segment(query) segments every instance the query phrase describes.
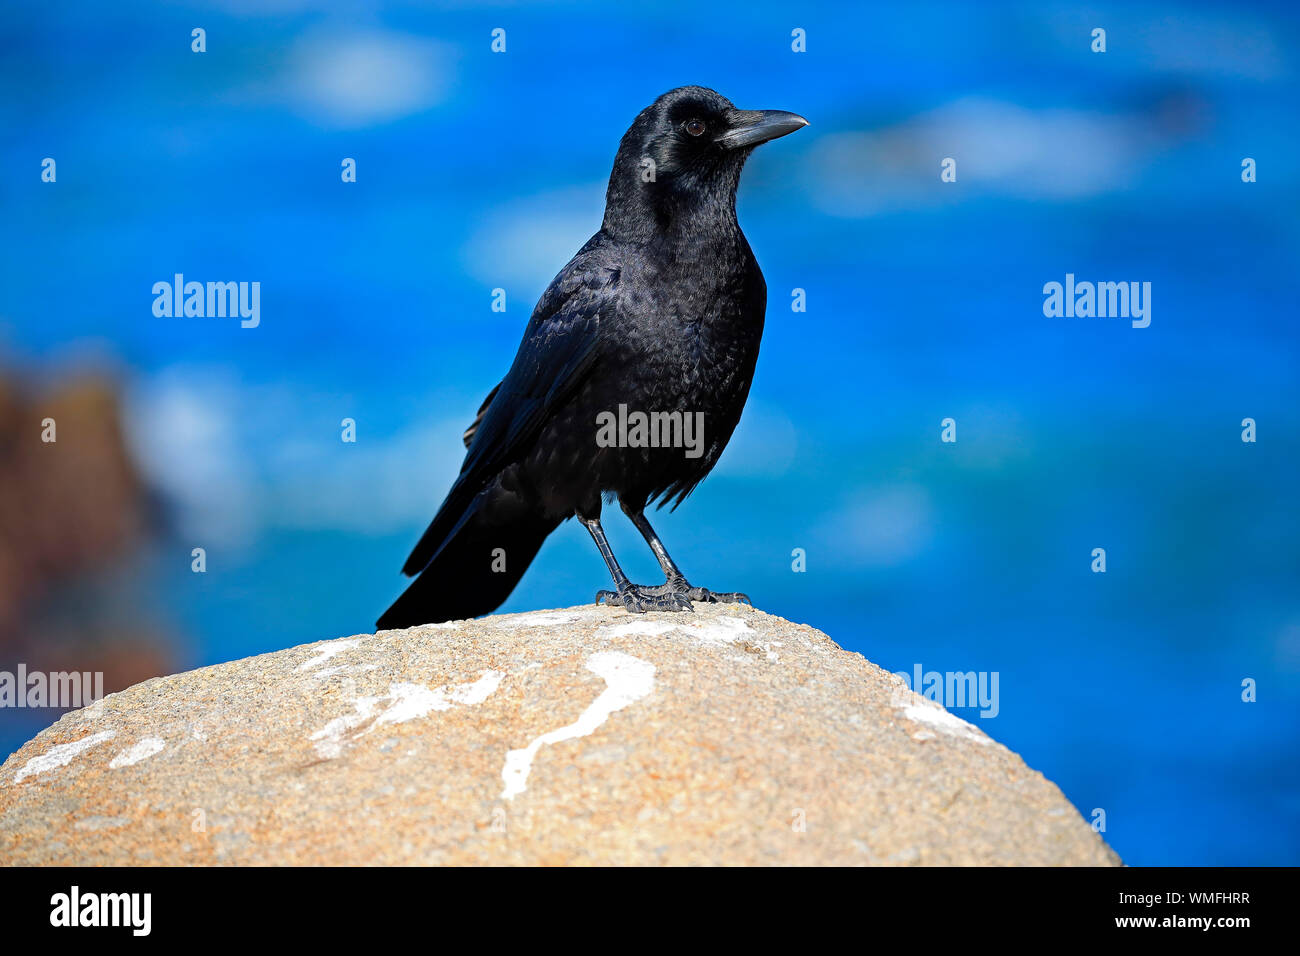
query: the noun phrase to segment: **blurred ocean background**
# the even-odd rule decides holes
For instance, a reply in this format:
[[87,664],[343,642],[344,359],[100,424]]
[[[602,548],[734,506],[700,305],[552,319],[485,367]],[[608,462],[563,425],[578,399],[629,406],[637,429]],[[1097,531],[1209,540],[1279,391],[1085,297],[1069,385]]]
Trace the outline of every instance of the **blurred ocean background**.
[[[957,710],[1056,782],[1087,818],[1104,809],[1107,839],[1129,864],[1300,864],[1300,385],[1296,304],[1300,295],[1300,6],[1238,3],[731,5],[649,3],[521,5],[226,0],[222,2],[10,4],[0,23],[0,664],[106,670],[110,691],[145,677],[368,630],[404,584],[398,569],[460,466],[460,433],[508,365],[537,295],[598,225],[617,139],[658,93],[690,82],[714,87],[742,107],[797,110],[813,126],[756,151],[741,183],[739,215],[770,286],[764,351],[745,419],[716,473],[656,528],[694,582],[750,592],[759,608],[815,626],[888,669],[998,672],[999,715]],[[583,528],[569,522],[549,542],[504,611],[588,603],[608,577]],[[1152,282],[1152,321],[1044,318],[1042,286],[1070,272],[1080,279]],[[261,321],[153,317],[151,286],[178,273],[199,281],[261,281]],[[651,555],[615,508],[607,527],[633,580],[660,580]],[[0,757],[13,751],[59,712],[0,709]],[[59,408],[58,466],[38,429]],[[956,419],[958,443],[940,443],[940,421]],[[357,183],[340,182],[342,158],[357,159]],[[957,183],[939,181],[942,158],[957,160]],[[190,572],[194,547],[207,549],[207,573]],[[192,28],[206,29],[207,53],[191,53]],[[1241,182],[1244,157],[1258,162],[1258,183]],[[357,443],[340,441],[342,419],[356,419]],[[1107,549],[1107,573],[1090,571],[1095,547]],[[43,158],[57,160],[57,182],[40,181]],[[1258,442],[1240,441],[1245,417],[1258,422]],[[1107,30],[1106,53],[1090,51],[1094,27]],[[791,52],[792,29],[806,30],[807,53]],[[506,29],[507,53],[489,51],[496,27]],[[792,289],[806,289],[807,312],[790,310]],[[507,312],[490,310],[494,287],[506,289]],[[793,549],[806,549],[807,572],[792,572]],[[1241,702],[1244,679],[1257,682],[1257,703]]]

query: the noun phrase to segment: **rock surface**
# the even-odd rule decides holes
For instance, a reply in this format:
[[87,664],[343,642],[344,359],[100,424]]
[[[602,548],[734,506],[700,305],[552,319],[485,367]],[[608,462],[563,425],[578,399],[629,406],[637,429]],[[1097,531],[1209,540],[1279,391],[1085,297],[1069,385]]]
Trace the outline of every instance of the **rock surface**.
[[814,630],[744,606],[698,606],[694,614],[627,615],[622,609],[588,607],[510,615],[333,640],[147,681],[64,717],[0,766],[0,861],[17,864],[1117,864],[1119,860],[1051,783],[971,725],[906,689],[901,680]]

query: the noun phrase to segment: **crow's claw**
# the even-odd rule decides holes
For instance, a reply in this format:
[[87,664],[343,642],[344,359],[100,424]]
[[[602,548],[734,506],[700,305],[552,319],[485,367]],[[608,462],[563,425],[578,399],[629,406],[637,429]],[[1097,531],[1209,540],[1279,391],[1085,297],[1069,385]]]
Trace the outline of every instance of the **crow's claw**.
[[606,604],[613,606],[621,606],[631,613],[642,613],[650,611],[689,611],[693,610],[690,600],[685,594],[665,586],[648,586],[630,585],[617,591],[603,590],[597,592],[595,600],[596,605]]
[[683,577],[670,577],[665,583],[654,588],[649,588],[644,590],[656,593],[667,591],[682,595],[693,602],[704,603],[743,603],[753,607],[752,602],[748,595],[740,592],[714,592],[706,588],[694,587]]
[[709,603],[741,603],[753,606],[752,602],[748,595],[740,592],[713,592],[704,588],[691,587],[684,592],[692,602]]

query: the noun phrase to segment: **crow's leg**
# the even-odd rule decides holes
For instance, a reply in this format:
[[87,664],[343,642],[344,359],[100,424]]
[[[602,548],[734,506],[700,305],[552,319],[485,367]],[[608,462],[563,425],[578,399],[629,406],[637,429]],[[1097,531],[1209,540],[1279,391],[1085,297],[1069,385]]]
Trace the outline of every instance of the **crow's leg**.
[[595,604],[621,605],[630,612],[639,613],[650,611],[688,611],[692,609],[689,599],[681,593],[660,588],[653,588],[632,584],[623,572],[614,555],[598,518],[590,518],[578,516],[591,535],[612,576],[617,591],[600,590],[596,595]]
[[633,507],[619,502],[625,513],[641,533],[654,553],[666,576],[665,584],[647,590],[654,592],[676,593],[686,596],[690,601],[706,603],[743,603],[753,605],[748,595],[738,592],[713,592],[704,588],[693,587],[674,563],[664,546],[644,515],[643,507]]

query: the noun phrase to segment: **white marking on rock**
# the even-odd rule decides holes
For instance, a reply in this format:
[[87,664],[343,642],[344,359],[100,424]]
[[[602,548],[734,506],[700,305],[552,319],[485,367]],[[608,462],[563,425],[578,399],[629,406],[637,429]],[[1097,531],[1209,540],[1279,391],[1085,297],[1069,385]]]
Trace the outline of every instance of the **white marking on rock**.
[[299,672],[309,670],[322,664],[337,655],[353,648],[360,644],[360,639],[348,638],[329,642],[312,658],[295,668]]
[[374,715],[375,707],[382,698],[370,697],[360,697],[353,702],[356,712],[333,719],[321,730],[311,735],[310,740],[315,741],[315,750],[321,759],[332,759],[340,756],[344,747],[344,738],[347,732],[371,719]]
[[531,627],[552,626],[570,623],[579,619],[580,614],[569,612],[547,612],[528,614],[502,622],[500,626],[512,629]]
[[[686,621],[680,622],[658,621],[634,621],[603,628],[598,636],[610,638],[623,637],[635,635],[655,637],[677,630],[695,638],[705,644],[717,646],[735,644],[748,638],[755,633],[745,620],[738,618],[725,616],[712,621]],[[753,642],[753,646],[760,648],[769,662],[775,663],[779,661],[779,654],[772,649],[781,646],[781,642]]]
[[435,710],[451,710],[451,701],[442,693],[431,690],[423,684],[389,684],[389,705],[370,727],[366,734],[385,723],[403,723],[430,714]]
[[109,767],[113,769],[134,765],[158,753],[164,749],[165,745],[161,739],[156,737],[146,737],[134,745],[121,752],[109,762]]
[[454,705],[473,705],[483,702],[498,688],[504,675],[495,671],[487,671],[476,681],[467,684],[448,686],[433,690],[419,684],[399,683],[390,685],[390,705],[376,720],[374,726],[404,722],[424,716],[432,712],[449,710]]
[[603,637],[621,637],[633,635],[658,636],[674,630],[679,630],[707,644],[731,644],[754,633],[747,622],[739,618],[723,616],[713,621],[650,621],[638,620],[603,628],[599,635]]
[[452,703],[464,705],[475,705],[484,701],[498,688],[505,675],[501,672],[488,670],[476,681],[471,683],[443,689]]
[[982,745],[987,745],[993,741],[968,722],[954,715],[936,703],[914,694],[914,701],[902,708],[903,716],[949,735],[971,740]]
[[713,622],[705,622],[689,625],[689,632],[705,643],[724,644],[734,643],[754,633],[746,621],[738,618],[728,617],[722,617]]
[[436,711],[446,711],[457,705],[468,706],[481,703],[495,692],[504,676],[501,672],[489,670],[472,682],[433,689],[414,683],[395,683],[390,685],[388,694],[382,697],[360,697],[353,702],[356,712],[336,718],[308,739],[314,741],[317,755],[326,760],[340,756],[347,741],[347,734],[365,724],[370,724],[350,739],[356,740],[380,726],[401,723],[422,717]]
[[505,785],[501,797],[511,799],[525,790],[533,760],[542,746],[589,735],[602,725],[611,714],[645,697],[653,690],[655,669],[653,664],[621,652],[609,651],[593,654],[587,659],[586,668],[606,680],[606,688],[573,723],[537,737],[526,748],[508,751],[502,772]]
[[97,815],[83,818],[74,823],[74,829],[85,831],[95,831],[109,829],[119,829],[132,823],[130,818],[122,816],[103,816]]
[[662,621],[651,621],[638,620],[603,628],[598,636],[607,637],[621,637],[634,635],[657,636],[667,633],[678,628],[678,624]]
[[114,737],[116,731],[108,730],[91,735],[70,743],[55,746],[44,754],[32,758],[21,768],[17,772],[14,778],[14,783],[20,782],[27,777],[42,773],[66,765],[77,755]]
[[327,678],[341,673],[356,672],[366,672],[378,669],[378,666],[374,664],[366,664],[364,665],[338,665],[322,668],[316,672],[316,676],[320,678]]

